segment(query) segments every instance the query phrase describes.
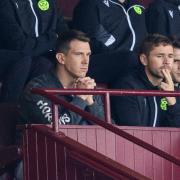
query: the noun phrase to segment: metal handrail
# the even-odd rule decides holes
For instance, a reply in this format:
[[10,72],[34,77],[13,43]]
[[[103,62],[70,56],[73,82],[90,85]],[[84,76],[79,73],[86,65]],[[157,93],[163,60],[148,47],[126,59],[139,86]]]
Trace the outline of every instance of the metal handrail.
[[[52,101],[53,109],[53,128],[55,132],[58,132],[58,119],[57,112],[58,110],[57,105],[60,104],[74,112],[78,113],[80,115],[91,122],[96,124],[107,129],[116,134],[140,146],[150,151],[179,166],[180,166],[180,159],[177,158],[163,151],[140,139],[135,137],[124,131],[119,129],[113,125],[110,124],[106,122],[104,122],[100,119],[87,112],[86,112],[79,108],[75,106],[56,96],[58,94],[62,95],[75,94],[80,94],[107,95],[105,94],[114,95],[131,95],[135,96],[139,95],[143,96],[167,96],[169,97],[180,96],[180,92],[162,91],[155,91],[131,90],[78,90],[74,90],[68,89],[70,90],[58,89],[47,89],[33,88],[31,92],[36,93],[42,95],[46,97]],[[105,101],[105,106],[109,106],[111,105],[106,102]],[[107,111],[108,116],[106,117],[109,117],[110,113],[110,109],[108,113]]]

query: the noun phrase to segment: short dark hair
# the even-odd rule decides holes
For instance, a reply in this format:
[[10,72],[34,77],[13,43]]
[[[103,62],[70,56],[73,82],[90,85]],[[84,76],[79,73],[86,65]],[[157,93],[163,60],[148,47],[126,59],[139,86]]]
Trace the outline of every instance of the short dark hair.
[[70,30],[63,32],[58,38],[56,46],[56,53],[60,52],[66,54],[67,54],[67,53],[70,48],[70,46],[69,46],[71,41],[73,40],[77,40],[85,42],[90,42],[90,40],[88,36],[84,33],[80,31],[74,30]]
[[168,37],[158,34],[149,34],[143,41],[140,48],[139,53],[140,54],[145,54],[147,56],[149,55],[153,48],[159,46],[159,45],[163,45],[164,46],[169,45],[173,46],[172,42]]
[[174,48],[176,48],[180,49],[180,37],[173,36],[172,38],[171,36],[172,43]]

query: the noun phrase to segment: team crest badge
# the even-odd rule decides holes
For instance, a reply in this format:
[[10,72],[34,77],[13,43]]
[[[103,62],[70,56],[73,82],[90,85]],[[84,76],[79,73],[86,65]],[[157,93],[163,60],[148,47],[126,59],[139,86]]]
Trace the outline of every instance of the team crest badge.
[[43,11],[45,11],[49,9],[49,2],[46,0],[40,0],[38,3],[39,10],[40,9]]
[[134,6],[133,8],[136,13],[136,14],[141,15],[142,14],[142,10],[141,7],[137,6]]
[[162,98],[160,101],[160,108],[165,111],[167,110],[167,107],[168,103],[166,99],[167,98]]

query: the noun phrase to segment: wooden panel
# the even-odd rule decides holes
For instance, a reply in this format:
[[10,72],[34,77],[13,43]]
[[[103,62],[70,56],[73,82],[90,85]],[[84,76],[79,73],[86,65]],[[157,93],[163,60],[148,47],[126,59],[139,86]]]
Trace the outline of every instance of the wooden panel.
[[[110,132],[104,129],[97,126],[63,126],[60,131],[66,132],[68,136],[95,150],[104,154],[108,157],[114,159],[119,162],[143,174],[152,179],[173,180],[179,180],[180,174],[180,167],[173,165],[168,161],[161,158],[128,141],[122,138],[117,136]],[[46,170],[44,165],[40,166],[40,162],[44,163],[46,158],[47,170],[47,174],[39,175],[40,179],[44,179],[47,175],[49,180],[52,179],[70,179],[74,177],[78,178],[84,176],[81,172],[80,168],[70,162],[66,163],[65,155],[66,151],[66,148],[59,145],[58,144],[58,148],[55,141],[54,143],[51,139],[44,140],[42,136],[38,136],[30,131],[28,135],[28,150],[24,152],[31,152],[29,157],[25,158],[28,163],[30,159],[30,164],[29,169],[30,179],[36,180],[38,172],[41,173]],[[176,156],[178,158],[180,158],[180,129],[172,128],[151,128],[129,127],[120,127],[120,129],[123,129],[127,132],[169,153]],[[36,146],[36,141],[40,142]],[[70,174],[69,169],[73,169]],[[40,148],[44,149],[41,151],[38,149]],[[85,169],[84,165],[81,169]],[[93,176],[95,177],[95,173]]]
[[83,144],[86,145],[87,143],[87,129],[78,129],[77,135],[78,141],[78,142]]
[[[171,147],[172,155],[173,155],[180,159],[180,133],[178,132],[172,132],[171,135]],[[171,179],[175,180],[179,180],[180,178],[180,167],[176,166],[177,165],[173,165],[173,178]]]
[[28,143],[29,145],[28,140],[28,134],[27,130],[24,130],[23,137],[23,155],[24,153],[23,160],[24,163],[23,168],[23,179],[25,180],[29,180],[29,158],[28,153],[29,155],[28,150]]
[[62,180],[67,179],[68,174],[71,172],[68,172],[72,170],[71,169],[67,169],[68,167],[68,165],[66,163],[66,148],[63,146],[57,143],[56,146],[57,156],[58,157],[54,160],[57,161],[57,168],[58,176],[58,180]]
[[[180,177],[180,172],[179,168],[168,161],[163,159],[158,156],[154,155],[150,152],[118,136],[114,135],[114,134],[99,127],[95,126],[90,126],[88,129],[88,126],[77,126],[78,141],[87,146],[97,150],[97,151],[102,153],[115,160],[143,174],[152,179],[160,179],[167,180],[171,179],[173,180]],[[133,135],[149,143],[154,145],[159,148],[173,155],[174,154],[180,157],[180,129],[170,128],[150,128],[128,127],[120,127],[120,129],[123,129]],[[75,128],[72,126],[67,127],[68,130]]]
[[116,149],[115,138],[115,134],[110,132],[111,131],[106,130],[105,132],[106,144],[106,156],[107,156],[112,159],[115,160],[116,154]]
[[[143,167],[144,171],[144,175],[150,178],[151,179],[153,179],[153,167],[154,169],[153,164],[153,154],[150,152],[146,150],[144,150],[144,169]],[[143,140],[147,142],[152,145],[152,132],[150,131],[143,131]]]
[[35,132],[31,130],[30,130],[28,134],[28,149],[29,155],[28,153],[29,157],[28,156],[29,161],[28,159],[29,165],[29,179],[31,180],[31,179],[35,180],[38,179],[38,174],[39,170],[38,172],[37,159],[37,143],[36,134],[37,136],[36,132]]
[[68,134],[67,131],[69,129],[65,128],[61,128],[58,130],[66,135]]
[[96,130],[97,145],[97,151],[105,155],[106,153],[106,144],[105,133],[105,129],[101,129],[103,128],[99,129],[101,128],[97,129]]
[[[160,156],[154,155],[153,156],[153,161],[154,171],[154,175],[153,179],[156,180],[162,179],[162,158],[158,157]],[[160,132],[154,131],[153,134],[153,145],[159,148],[160,149],[162,149],[162,134]]]
[[46,147],[45,140],[45,136],[40,135],[42,134],[37,134],[37,143],[38,141],[37,146],[37,163],[39,174],[39,179],[47,179],[47,171],[46,156]]
[[125,141],[127,141],[123,138],[116,135],[116,161],[123,164],[125,163]]
[[[141,147],[137,145],[134,145],[134,170],[143,174],[145,174],[144,163],[144,149]],[[139,137],[137,138],[143,139],[143,133],[142,131],[134,130],[134,136]]]
[[[134,169],[134,144],[126,140],[125,141],[125,165],[130,168],[133,169]],[[129,133],[129,134],[133,135],[133,130],[127,130],[125,131]]]
[[[163,158],[162,171],[163,169],[162,175],[163,175],[162,179],[164,180],[168,180],[173,179],[172,176],[172,163],[171,163],[168,161],[164,159]],[[162,135],[162,149],[168,153],[171,153],[171,135],[170,137],[171,133],[169,132],[163,132]]]
[[[47,174],[48,180],[52,180],[50,179],[57,180],[58,178],[58,174],[56,173],[60,173],[59,175],[63,177],[63,173],[61,171],[62,163],[64,166],[63,162],[65,162],[60,158],[63,153],[64,152],[61,152],[59,148],[57,151],[56,146],[56,144],[52,139],[48,138],[46,138],[46,148],[45,146],[46,152],[46,158]],[[59,167],[60,167],[59,170],[58,167]],[[56,164],[59,163],[61,164]],[[58,156],[56,155],[58,154]],[[58,162],[57,160],[58,158]],[[57,172],[57,168],[58,170]],[[57,152],[58,150],[58,153]]]
[[96,137],[96,130],[91,128],[89,129],[87,129],[87,137],[86,138],[87,146],[93,149],[94,150],[96,150],[96,140],[97,142]]
[[67,132],[68,137],[69,137],[77,141],[77,129],[73,128],[74,129],[68,129]]

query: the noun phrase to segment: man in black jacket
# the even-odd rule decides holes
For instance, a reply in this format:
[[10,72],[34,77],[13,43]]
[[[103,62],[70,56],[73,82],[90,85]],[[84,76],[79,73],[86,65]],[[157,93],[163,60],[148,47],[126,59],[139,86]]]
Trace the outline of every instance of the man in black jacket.
[[[94,89],[96,85],[95,81],[89,77],[85,77],[88,70],[89,61],[89,57],[91,53],[89,45],[89,38],[86,37],[84,33],[77,31],[72,30],[64,33],[60,36],[57,44],[57,48],[56,59],[57,61],[55,70],[42,75],[34,79],[28,84],[22,97],[22,101],[21,101],[24,123],[51,123],[52,117],[51,102],[46,98],[39,95],[32,94],[31,91],[32,88],[71,88],[90,89]],[[103,107],[101,99],[99,96],[85,95],[70,95],[66,96],[59,96],[72,104],[100,118],[103,118]],[[89,124],[87,121],[77,114],[64,108],[61,106],[59,106],[59,120],[60,124]]]
[[[3,49],[0,53],[2,68],[7,70],[3,78],[1,75],[0,79],[3,80],[3,88],[1,101],[17,101],[24,85],[28,80],[45,72],[51,68],[53,64],[48,60],[52,58],[53,52],[57,38],[63,31],[67,30],[67,27],[63,20],[63,16],[59,12],[57,5],[56,0],[1,0],[0,3],[0,46],[0,50]],[[5,58],[4,54],[4,50],[7,52]],[[18,54],[16,55],[13,58],[13,54]],[[10,74],[13,70],[13,75]],[[11,89],[14,87],[16,89]],[[22,68],[23,65],[24,71]]]
[[[149,35],[144,41],[141,48],[140,53],[140,58],[141,66],[139,70],[135,73],[128,76],[121,80],[116,84],[115,88],[121,89],[152,90],[156,90],[160,89],[164,91],[174,91],[174,84],[170,72],[171,72],[174,60],[173,53],[173,46],[171,41],[167,38],[163,36],[159,35]],[[113,109],[112,107],[114,118],[117,124],[121,125],[140,126],[166,126],[171,124],[170,121],[180,121],[180,107],[178,103],[176,103],[176,97],[153,97],[149,96],[145,97],[141,96],[120,96],[113,98]]]
[[64,22],[63,17],[58,8],[56,0],[0,0],[0,26],[1,24],[0,33],[0,49],[16,50],[24,52],[31,56],[35,57],[42,56],[46,54],[50,51],[54,49],[57,37],[59,35],[68,28]]
[[109,51],[132,51],[136,49],[144,38],[146,34],[145,19],[145,9],[143,5],[139,1],[135,0],[80,0],[79,4],[75,8],[73,16],[73,25],[75,29],[78,29],[88,34],[91,39],[91,45],[93,54],[102,53]]
[[149,33],[158,33],[167,36],[176,36],[180,37],[180,0],[154,0],[154,1],[149,7],[147,10],[146,17],[146,21],[147,29]]

